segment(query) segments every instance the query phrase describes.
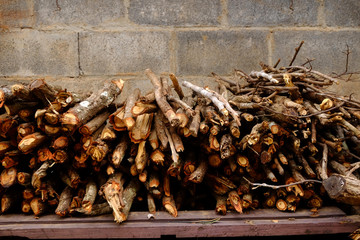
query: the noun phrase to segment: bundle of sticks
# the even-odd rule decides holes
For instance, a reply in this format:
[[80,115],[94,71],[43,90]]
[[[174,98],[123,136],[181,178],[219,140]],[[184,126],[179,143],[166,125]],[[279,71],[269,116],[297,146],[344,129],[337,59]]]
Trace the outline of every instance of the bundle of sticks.
[[[121,79],[105,82],[103,88],[89,96],[80,96],[52,86],[41,79],[34,80],[29,85],[19,84],[0,87],[0,102],[3,113],[0,117],[0,150],[2,169],[0,178],[1,212],[21,211],[39,216],[45,213],[55,213],[60,216],[80,214],[92,216],[101,214],[112,213],[116,222],[121,223],[127,219],[130,210],[148,210],[152,215],[159,209],[165,210],[176,218],[179,209],[215,209],[220,215],[230,211],[242,212],[258,208],[276,208],[281,211],[295,211],[297,207],[321,208],[325,201],[339,201],[346,204],[360,205],[359,157],[360,153],[360,101],[326,92],[325,88],[339,80],[302,66],[293,66],[286,68],[274,68],[262,63],[262,70],[247,74],[240,70],[235,70],[233,79],[225,78],[213,73],[218,88],[201,87],[186,81],[179,82],[175,74],[159,77],[149,69],[144,72],[153,85],[153,90],[142,95],[140,88],[129,94],[125,101],[121,101],[120,94],[125,83]],[[183,88],[192,90],[188,97],[184,95]]]

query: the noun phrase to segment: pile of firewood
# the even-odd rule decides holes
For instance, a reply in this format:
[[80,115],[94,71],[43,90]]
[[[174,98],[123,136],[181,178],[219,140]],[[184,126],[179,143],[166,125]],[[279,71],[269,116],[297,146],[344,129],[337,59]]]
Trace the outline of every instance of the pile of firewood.
[[[119,97],[124,85],[122,80],[105,81],[103,89],[86,98],[52,86],[41,79],[34,80],[29,85],[19,84],[0,87],[0,108],[4,113],[0,116],[1,196],[1,213],[14,212],[32,213],[36,216],[46,213],[55,213],[60,216],[80,214],[91,215],[113,213],[116,223],[125,221],[131,209],[154,213],[159,209],[164,209],[176,218],[179,209],[214,209],[222,215],[230,210],[240,212],[260,208],[276,208],[282,211],[295,211],[297,207],[320,208],[326,199],[354,205],[360,204],[360,183],[357,170],[360,166],[360,101],[325,91],[326,87],[339,81],[327,75],[301,66],[276,69],[263,64],[262,71],[247,73],[236,69],[232,79],[220,77],[213,72],[214,79],[218,85],[217,89],[204,88],[185,81],[179,83],[175,75],[158,78],[149,68],[145,72],[153,86],[153,90],[145,94],[136,88],[122,103]],[[192,89],[192,95],[184,97],[183,88]]]

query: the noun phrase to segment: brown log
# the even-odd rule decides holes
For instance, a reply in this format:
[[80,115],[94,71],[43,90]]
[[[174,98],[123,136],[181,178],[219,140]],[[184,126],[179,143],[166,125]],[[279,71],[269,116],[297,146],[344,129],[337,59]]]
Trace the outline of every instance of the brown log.
[[162,204],[167,212],[172,216],[175,217],[177,217],[178,214],[175,202],[172,195],[170,196],[164,196],[162,200]]
[[30,122],[34,119],[33,118],[35,111],[34,109],[24,108],[26,109],[22,109],[16,114],[25,122]]
[[165,116],[173,127],[178,126],[180,122],[174,111],[166,100],[165,96],[162,93],[162,88],[161,83],[157,77],[150,69],[145,69],[145,73],[147,76],[151,81],[154,87],[155,98],[157,103],[157,104]]
[[194,171],[195,171],[196,167],[195,159],[191,158],[188,157],[184,164],[183,169],[184,174],[187,176],[191,175]]
[[333,169],[338,173],[342,175],[348,176],[356,179],[356,176],[353,174],[351,173],[349,176],[348,173],[349,169],[342,164],[334,160],[331,160],[329,163],[332,169]]
[[89,213],[92,211],[93,205],[95,201],[97,194],[97,186],[95,182],[91,180],[86,185],[86,190],[84,198],[82,199],[82,203],[81,205],[85,212]]
[[269,166],[263,165],[262,166],[263,168],[267,178],[271,181],[274,182],[278,182],[278,181],[275,175],[268,167]]
[[15,184],[16,183],[17,175],[17,169],[14,167],[10,167],[12,168],[5,169],[1,172],[0,179],[1,186],[4,188],[8,188]]
[[187,126],[188,126],[189,121],[189,117],[187,116],[183,110],[184,109],[179,108],[178,110],[177,108],[176,114],[179,120],[179,123],[178,128],[183,128]]
[[237,154],[236,156],[236,160],[239,165],[239,166],[244,167],[250,166],[249,165],[249,161],[247,157],[243,155]]
[[[296,184],[298,185],[294,185],[286,187],[286,189],[288,192],[292,192],[296,195],[294,196],[304,196],[304,191],[302,187],[300,186],[302,185]],[[286,177],[285,184],[291,184],[297,182],[293,177]]]
[[37,151],[38,161],[43,162],[53,158],[53,154],[52,153],[49,149],[48,147],[45,147],[41,148]]
[[123,193],[123,198],[125,203],[126,203],[124,207],[121,211],[121,215],[119,219],[115,219],[116,222],[120,223],[126,220],[128,216],[133,202],[140,189],[141,185],[138,180],[132,179],[125,189]]
[[17,154],[13,156],[9,155],[11,156],[6,155],[1,161],[2,166],[6,169],[13,167],[19,164],[20,157],[18,153],[20,151],[16,150],[12,150],[14,151],[7,152],[7,154],[14,152]]
[[18,172],[17,175],[17,182],[23,186],[27,187],[31,185],[31,178],[32,178],[30,173],[24,172]]
[[262,165],[263,164],[269,163],[272,159],[272,157],[271,153],[270,153],[267,151],[262,151],[260,157]]
[[323,181],[323,185],[330,198],[334,199],[339,202],[352,205],[360,205],[360,181],[359,179],[337,174],[332,174],[331,176]]
[[288,165],[288,161],[286,157],[283,153],[279,152],[278,155],[280,162],[284,165]]
[[242,202],[242,201],[237,192],[238,191],[233,190],[228,193],[228,197],[230,201],[231,204],[237,212],[242,213],[243,213]]
[[59,122],[60,118],[59,114],[57,113],[51,112],[47,112],[44,114],[44,118],[48,124],[52,125],[56,125]]
[[236,185],[231,181],[229,179],[222,176],[217,176],[207,173],[205,177],[205,180],[208,186],[210,186],[213,190],[215,194],[223,195],[236,188]]
[[7,86],[1,86],[0,89],[0,109],[4,104],[6,102],[10,102],[15,99],[16,96],[12,93],[11,88]]
[[220,155],[215,153],[208,156],[208,162],[210,166],[216,168],[220,166],[223,162],[223,160],[220,156]]
[[37,198],[33,198],[30,203],[31,209],[33,212],[35,216],[36,217],[37,217],[45,213],[46,209],[46,205],[41,199],[36,197]]
[[18,121],[16,119],[9,117],[5,117],[7,118],[0,118],[1,119],[0,122],[1,122],[0,127],[1,127],[0,132],[0,136],[4,138],[8,138],[15,135],[16,137],[16,130],[18,125]]
[[108,118],[106,122],[106,123],[100,135],[100,139],[104,141],[112,141],[116,139],[116,137],[117,137],[112,124],[110,122]]
[[105,107],[109,106],[115,99],[119,95],[122,90],[124,81],[120,79],[121,80],[114,80],[111,82],[106,82],[101,90],[93,94],[85,100],[77,104],[72,108],[62,115],[61,120],[62,125],[64,130],[72,134],[76,129],[89,120]]
[[158,188],[160,184],[159,176],[157,172],[156,171],[152,171],[150,174],[149,179],[149,188]]
[[64,136],[59,136],[61,137],[57,137],[52,143],[51,147],[56,150],[58,149],[62,149],[67,147],[69,145],[69,141],[68,137]]
[[216,136],[215,136],[211,134],[209,136],[209,142],[210,148],[216,151],[220,151],[220,144],[217,139]]
[[15,207],[16,207],[20,199],[18,192],[8,192],[4,194],[1,199],[1,213],[5,213],[8,212]]
[[288,209],[288,205],[286,201],[282,199],[277,199],[276,204],[276,208],[280,211],[286,211]]
[[109,116],[109,123],[113,125],[114,130],[119,131],[124,131],[126,130],[126,126],[123,120],[123,118],[125,111],[125,106],[123,106],[119,108],[113,113]]
[[315,179],[316,175],[314,171],[312,169],[307,161],[304,156],[300,155],[298,155],[297,157],[298,163],[299,161],[301,165],[302,165],[305,172],[308,177],[313,179],[314,177]]
[[202,121],[201,123],[200,121],[199,129],[201,133],[205,135],[209,130],[210,129],[207,123],[205,122],[207,121]]
[[150,214],[155,214],[156,212],[156,207],[155,202],[153,197],[149,192],[147,195],[147,200],[148,210]]
[[183,166],[183,162],[181,158],[179,158],[178,161],[175,162],[173,161],[167,170],[167,173],[171,176],[175,178],[178,178],[181,172],[181,170]]
[[68,216],[70,206],[72,199],[72,191],[71,187],[67,186],[66,186],[62,192],[59,199],[59,203],[55,211],[55,214],[60,215],[58,216],[65,217],[67,214]]
[[220,155],[222,159],[227,159],[232,156],[233,153],[232,148],[233,148],[232,143],[232,138],[230,134],[225,134],[221,137],[220,146]]
[[151,153],[150,158],[154,164],[155,163],[157,165],[162,165],[164,164],[165,156],[159,149],[157,149]]
[[33,94],[39,99],[43,102],[44,105],[49,105],[49,103],[54,101],[56,97],[57,91],[54,87],[46,83],[44,79],[36,79],[32,81],[29,86],[29,89],[31,92]]
[[90,212],[85,211],[83,208],[78,208],[74,210],[78,212],[84,214],[87,216],[97,216],[101,215],[110,214],[112,211],[112,209],[107,202],[103,202],[105,203],[94,204]]
[[221,130],[220,126],[215,124],[210,128],[210,133],[215,136],[218,135]]
[[151,90],[151,91],[147,93],[143,96],[140,97],[140,101],[143,103],[152,103],[156,101],[155,96],[155,94],[153,90]]
[[21,206],[21,211],[24,213],[30,213],[31,209],[30,202],[26,200],[23,200]]
[[145,168],[148,162],[148,155],[146,151],[146,141],[143,141],[139,143],[138,148],[137,154],[135,160],[136,168],[138,173],[141,173]]
[[35,132],[35,133],[25,136],[19,143],[18,146],[19,150],[26,154],[30,153],[33,149],[41,145],[47,138],[47,137],[39,132]]
[[155,129],[152,129],[150,134],[148,138],[148,140],[153,150],[157,149],[159,147],[159,143],[156,131]]
[[47,174],[47,170],[50,166],[50,165],[49,161],[46,161],[33,173],[31,181],[32,186],[36,189],[39,189],[41,186],[41,179],[45,177]]
[[200,113],[200,111],[202,107],[199,105],[198,104],[195,108],[195,115],[194,115],[190,124],[189,129],[190,132],[193,137],[197,137],[200,125],[201,118]]
[[178,95],[181,100],[182,98],[183,100],[184,96],[181,86],[180,86],[176,77],[173,73],[170,73],[169,76],[173,84],[174,88],[174,89]]
[[289,195],[286,197],[286,201],[288,206],[288,210],[294,212],[295,212],[299,203],[300,199],[298,196],[294,195]]
[[170,127],[169,131],[171,136],[172,142],[173,140],[174,147],[177,153],[178,152],[182,152],[184,151],[184,147],[180,136],[176,133],[176,131],[174,127]]
[[215,194],[216,204],[216,205],[215,209],[216,213],[223,215],[226,215],[227,211],[226,203],[227,199],[226,196],[223,196]]
[[83,135],[91,135],[98,129],[103,125],[108,118],[110,114],[108,111],[106,111],[98,115],[85,124],[83,125],[79,128],[79,132]]
[[91,145],[87,151],[87,153],[93,160],[97,162],[101,162],[105,158],[109,151],[109,146],[103,141],[99,139],[95,141],[91,143]]
[[148,103],[144,103],[140,101],[134,103],[136,104],[132,107],[131,112],[132,116],[135,117],[136,117],[143,114],[148,113],[155,113],[158,109],[157,105],[156,104]]
[[136,120],[135,125],[129,133],[129,136],[132,142],[135,143],[139,143],[145,140],[149,137],[151,130],[153,116],[152,112],[151,114],[143,114],[137,117]]
[[101,195],[106,199],[110,206],[113,210],[114,220],[118,223],[121,219],[122,215],[121,211],[127,202],[124,201],[123,196],[123,186],[125,179],[124,179],[122,174],[120,173],[116,173],[116,174],[109,178],[109,179],[105,184],[101,186],[99,193]]
[[117,168],[120,166],[120,165],[122,161],[125,156],[126,151],[128,147],[128,140],[126,136],[127,135],[123,135],[120,139],[119,143],[118,144],[113,151],[111,161],[112,159],[112,163],[116,169]]
[[158,139],[160,140],[162,149],[164,149],[168,146],[168,142],[169,142],[168,138],[165,132],[162,130],[166,128],[166,127],[163,120],[162,122],[163,116],[164,115],[160,112],[157,112],[155,115],[154,120],[154,128],[156,132]]
[[242,200],[242,205],[243,209],[248,209],[252,207],[253,205],[252,194],[250,193],[246,193],[248,194],[244,194]]
[[34,192],[32,188],[27,188],[23,190],[22,195],[23,199],[29,201],[34,198],[35,194],[34,196]]
[[164,174],[163,175],[163,185],[164,195],[168,197],[172,196],[171,195],[170,188],[170,175],[166,173]]
[[133,118],[132,113],[132,109],[135,105],[135,103],[140,96],[141,93],[139,88],[136,88],[133,93],[128,96],[126,100],[123,120],[129,132],[135,125],[135,121]]
[[202,158],[204,157],[201,157],[200,162],[198,166],[194,172],[189,176],[189,181],[196,183],[201,183],[203,180],[207,171],[208,167],[207,161]]
[[148,174],[146,169],[144,169],[141,173],[140,172],[138,177],[140,182],[145,183],[147,180]]
[[5,104],[4,107],[8,116],[15,116],[20,110],[24,109],[35,108],[35,106],[39,103],[35,102],[16,102],[9,104]]
[[35,132],[35,125],[32,123],[26,122],[28,123],[23,123],[18,125],[17,129],[18,135],[21,139],[26,136]]
[[279,174],[279,175],[283,176],[284,174],[284,169],[281,164],[277,157],[272,158],[274,159],[274,163],[273,165],[274,167],[272,168],[276,169],[277,169],[277,170]]
[[307,202],[307,207],[312,208],[321,208],[323,205],[323,200],[317,195],[313,195]]

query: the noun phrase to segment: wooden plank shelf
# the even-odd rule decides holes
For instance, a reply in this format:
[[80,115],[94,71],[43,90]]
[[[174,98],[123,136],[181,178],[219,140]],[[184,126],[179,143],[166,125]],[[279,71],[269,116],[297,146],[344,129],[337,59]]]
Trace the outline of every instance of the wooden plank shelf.
[[[360,227],[360,215],[346,215],[343,211],[336,207],[324,207],[315,215],[307,209],[301,209],[294,213],[282,212],[272,209],[260,209],[244,214],[229,213],[225,216],[219,216],[213,211],[180,211],[178,217],[174,218],[164,212],[157,212],[152,219],[148,219],[148,212],[132,212],[127,221],[120,225],[116,224],[113,220],[112,215],[106,215],[94,217],[75,217],[61,218],[56,215],[47,215],[36,219],[32,216],[11,214],[0,216],[0,236],[9,236],[26,237],[32,239],[73,239],[86,238],[90,239],[103,238],[159,238],[170,235],[178,238],[201,237],[229,237],[252,236],[275,236],[298,235],[327,234],[350,233]],[[216,218],[221,218],[217,221],[210,224],[202,220],[210,220]]]

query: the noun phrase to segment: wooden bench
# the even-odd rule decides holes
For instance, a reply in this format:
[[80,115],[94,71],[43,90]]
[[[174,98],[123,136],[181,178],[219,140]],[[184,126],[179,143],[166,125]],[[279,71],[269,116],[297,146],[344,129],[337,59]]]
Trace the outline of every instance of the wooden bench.
[[346,215],[344,211],[336,207],[323,207],[316,215],[306,209],[300,209],[294,213],[282,212],[272,209],[260,209],[244,214],[229,213],[225,216],[219,216],[213,211],[180,211],[178,217],[174,218],[165,212],[157,212],[154,217],[149,219],[147,212],[131,212],[128,221],[120,225],[114,223],[112,215],[106,215],[94,217],[73,217],[61,218],[56,215],[45,215],[36,220],[33,216],[13,214],[0,216],[0,236],[12,236],[42,239],[53,239],[104,238],[160,238],[163,236],[176,236],[177,238],[198,237],[223,237],[256,236],[275,236],[300,235],[351,233],[360,227],[360,215]]

